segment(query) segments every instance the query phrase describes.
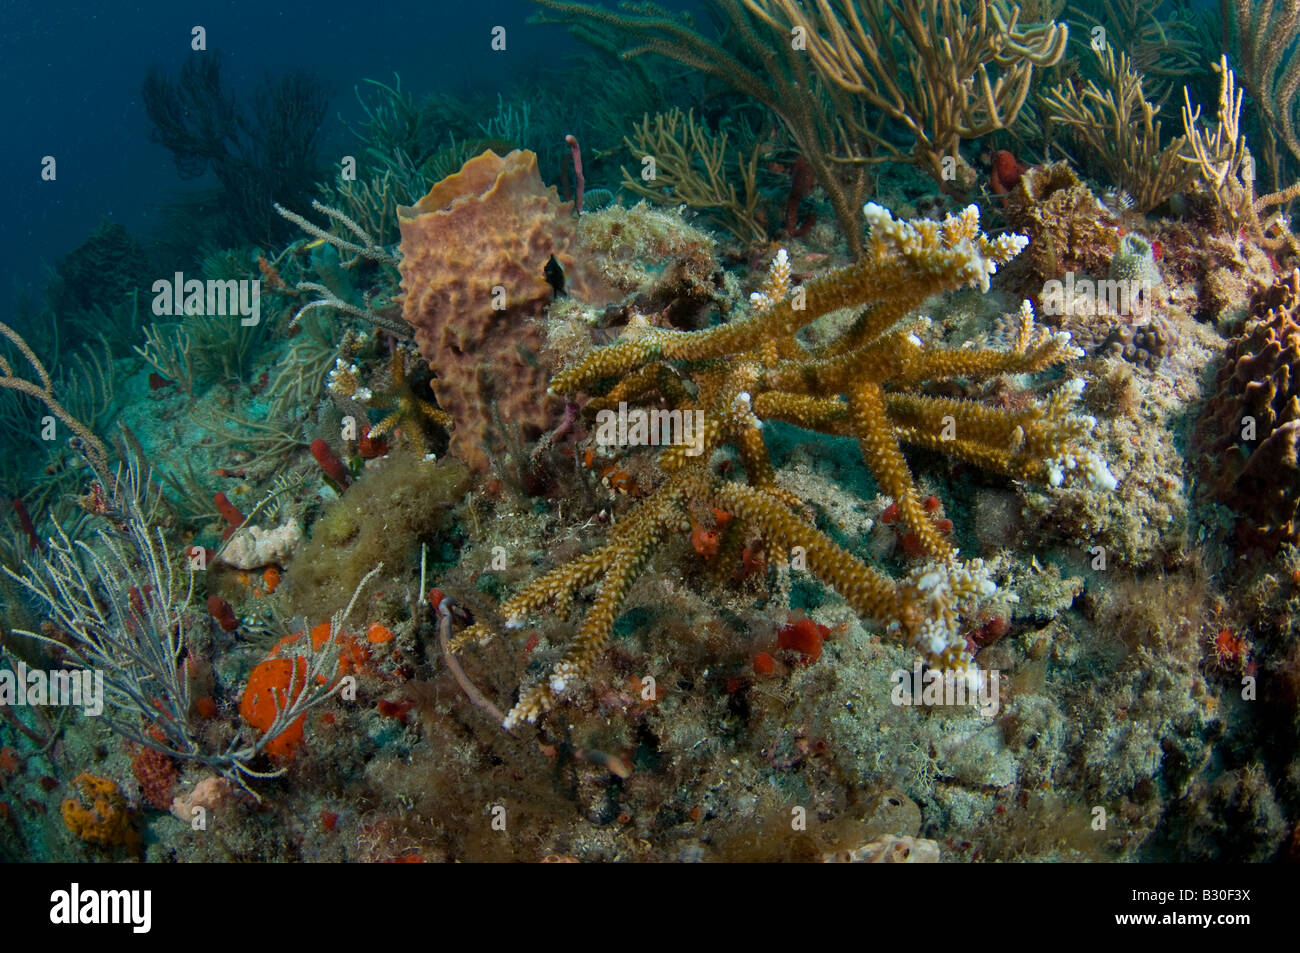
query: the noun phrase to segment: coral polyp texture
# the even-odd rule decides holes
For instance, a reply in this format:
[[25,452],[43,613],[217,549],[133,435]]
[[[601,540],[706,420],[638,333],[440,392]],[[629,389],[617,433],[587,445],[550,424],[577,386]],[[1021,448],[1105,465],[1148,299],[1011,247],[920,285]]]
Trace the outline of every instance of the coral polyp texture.
[[[633,327],[618,342],[594,350],[555,377],[550,390],[574,398],[586,394],[588,414],[628,405],[667,406],[672,414],[703,414],[703,440],[698,446],[671,446],[658,456],[664,480],[613,532],[605,546],[547,574],[504,603],[501,611],[511,626],[552,602],[567,610],[576,592],[600,579],[600,589],[565,656],[546,681],[527,689],[505,720],[507,727],[535,719],[587,675],[606,644],[628,588],[666,536],[688,520],[690,505],[703,504],[732,515],[729,534],[751,526],[782,559],[806,560],[808,570],[838,591],[862,618],[876,620],[935,666],[974,675],[974,663],[958,626],[959,615],[995,590],[981,560],[962,561],[927,512],[902,450],[904,444],[939,451],[1016,479],[1059,484],[1076,478],[1102,490],[1115,484],[1102,459],[1080,445],[1095,421],[1072,411],[1083,384],[1074,379],[1015,410],[923,393],[929,382],[1036,373],[1082,355],[1064,334],[1037,329],[1027,302],[1015,318],[1004,348],[947,348],[924,340],[926,320],[903,320],[932,295],[965,287],[988,291],[990,275],[1025,247],[1023,236],[985,236],[975,206],[939,221],[896,221],[885,208],[868,203],[863,212],[869,229],[861,261],[818,276],[792,291],[785,253],[780,253],[750,316],[696,332]],[[763,439],[764,420],[782,420],[808,430],[856,438],[864,462],[882,491],[894,499],[901,525],[916,537],[924,562],[898,581],[854,558],[797,513],[798,499],[778,485]],[[799,341],[798,331],[845,307],[862,309],[835,337],[813,348]],[[744,482],[722,477],[712,466],[713,453],[725,444],[734,448],[744,468]]]

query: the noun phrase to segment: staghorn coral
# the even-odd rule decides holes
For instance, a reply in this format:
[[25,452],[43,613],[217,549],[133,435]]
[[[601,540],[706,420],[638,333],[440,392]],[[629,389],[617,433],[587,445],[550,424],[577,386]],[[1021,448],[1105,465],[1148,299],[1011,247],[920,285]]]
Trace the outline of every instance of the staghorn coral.
[[[729,514],[728,538],[753,530],[763,537],[768,555],[783,563],[792,557],[838,591],[861,616],[878,620],[934,665],[975,673],[958,625],[959,615],[995,590],[980,560],[962,562],[922,503],[900,444],[936,450],[1016,478],[1060,485],[1068,472],[1097,487],[1115,485],[1103,461],[1076,447],[1094,421],[1070,412],[1082,384],[1071,380],[1042,400],[1028,400],[1017,410],[1001,410],[972,401],[931,397],[921,391],[925,382],[1035,372],[1080,355],[1065,335],[1037,330],[1026,302],[1004,349],[942,349],[919,338],[925,322],[898,323],[930,295],[971,285],[987,292],[990,275],[1024,247],[1024,237],[1005,235],[991,241],[980,230],[976,207],[940,221],[896,221],[885,208],[869,203],[863,211],[870,228],[861,262],[821,275],[791,294],[780,255],[749,317],[693,333],[637,326],[612,345],[596,349],[552,380],[552,391],[572,397],[587,392],[589,413],[626,404],[665,401],[674,412],[701,412],[704,438],[698,446],[672,445],[658,457],[664,481],[612,530],[607,543],[534,581],[500,607],[510,627],[551,603],[564,614],[581,588],[604,580],[569,650],[546,682],[527,689],[505,720],[506,727],[533,720],[587,675],[607,643],[619,606],[665,536],[689,525],[689,507],[703,504]],[[924,561],[899,582],[860,562],[797,514],[798,498],[778,485],[763,438],[763,420],[782,420],[813,431],[857,438],[864,461],[884,493],[894,498],[899,523],[916,537]],[[795,334],[825,314],[866,306],[836,339],[813,351]],[[732,445],[745,469],[746,482],[725,479],[709,465],[713,450]],[[489,634],[481,622],[462,634],[458,644]]]
[[1230,343],[1212,395],[1200,420],[1198,435],[1202,450],[1202,477],[1209,495],[1238,512],[1237,534],[1241,542],[1273,551],[1283,542],[1300,542],[1297,512],[1300,507],[1300,466],[1297,462],[1297,437],[1300,433],[1300,383],[1294,372],[1300,357],[1300,269],[1278,280],[1257,305],[1255,319]]
[[561,402],[546,395],[547,370],[539,357],[544,344],[540,330],[531,322],[549,303],[556,289],[548,280],[548,263],[556,262],[562,271],[562,285],[587,301],[602,301],[609,296],[577,266],[572,250],[576,236],[571,203],[560,203],[555,189],[542,187],[535,153],[517,150],[502,158],[489,149],[434,186],[414,207],[400,207],[402,316],[413,328],[421,354],[438,375],[431,385],[440,405],[454,420],[450,452],[479,472],[487,470],[490,456],[502,456],[511,443],[530,443],[558,422]]
[[426,428],[432,426],[449,432],[453,425],[452,418],[421,393],[426,389],[408,379],[404,349],[396,345],[392,347],[390,361],[390,387],[376,394],[359,383],[355,366],[338,359],[329,377],[329,390],[335,397],[357,401],[369,407],[382,409],[382,418],[367,431],[366,438],[373,441],[383,440],[400,430],[410,445],[422,453],[429,447]]

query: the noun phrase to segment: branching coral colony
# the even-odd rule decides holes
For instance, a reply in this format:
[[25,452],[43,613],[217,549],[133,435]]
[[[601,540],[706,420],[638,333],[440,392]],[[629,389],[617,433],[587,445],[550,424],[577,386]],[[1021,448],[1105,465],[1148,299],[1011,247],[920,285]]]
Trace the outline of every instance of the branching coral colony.
[[[1083,383],[1072,379],[1043,399],[1012,410],[921,393],[924,382],[1037,372],[1082,355],[1066,334],[1037,329],[1027,301],[1014,321],[1008,349],[946,348],[921,340],[927,320],[901,321],[931,295],[971,285],[987,292],[990,276],[1028,244],[1024,236],[985,237],[974,206],[941,222],[895,220],[885,208],[869,203],[863,211],[870,230],[859,262],[817,277],[790,293],[788,263],[781,252],[751,316],[696,332],[631,327],[618,342],[594,350],[552,380],[551,391],[570,397],[588,393],[587,412],[635,402],[704,413],[704,446],[671,446],[657,458],[665,480],[612,530],[605,545],[548,573],[502,604],[510,628],[549,604],[566,612],[579,590],[600,580],[600,588],[571,646],[545,682],[527,688],[504,720],[505,728],[534,720],[587,676],[608,641],[621,601],[664,538],[687,522],[690,505],[710,505],[731,515],[726,534],[757,531],[776,560],[799,557],[816,576],[836,589],[862,617],[879,621],[933,665],[975,676],[974,662],[959,631],[959,616],[995,589],[981,560],[963,561],[928,517],[899,444],[938,450],[1010,477],[1058,484],[1077,477],[1100,489],[1116,485],[1103,460],[1078,445],[1095,421],[1070,412]],[[895,498],[900,523],[918,539],[924,560],[900,581],[862,563],[797,514],[799,501],[777,484],[762,434],[763,420],[782,420],[816,432],[857,438],[865,462],[883,492]],[[866,307],[832,342],[812,351],[795,336],[802,327],[841,308]],[[712,452],[730,443],[744,467],[745,482],[723,478],[710,463]],[[463,633],[457,644],[487,635],[481,622]]]

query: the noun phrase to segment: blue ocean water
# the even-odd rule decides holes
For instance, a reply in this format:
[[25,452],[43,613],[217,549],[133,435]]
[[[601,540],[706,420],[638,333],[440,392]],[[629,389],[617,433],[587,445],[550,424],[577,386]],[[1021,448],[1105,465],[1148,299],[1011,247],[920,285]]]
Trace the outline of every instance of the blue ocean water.
[[[321,78],[331,95],[323,136],[323,154],[356,147],[336,118],[359,119],[353,87],[368,77],[391,83],[396,70],[406,87],[425,95],[434,90],[460,91],[508,86],[510,77],[547,64],[555,65],[577,48],[562,28],[526,26],[534,7],[525,0],[486,0],[474,4],[386,2],[359,8],[354,4],[293,0],[269,5],[251,0],[198,4],[163,0],[113,5],[15,0],[4,4],[0,48],[4,86],[0,118],[6,144],[0,159],[6,225],[0,238],[0,315],[12,315],[16,293],[40,294],[56,261],[77,246],[101,220],[109,219],[144,237],[159,224],[158,207],[180,190],[211,183],[181,179],[167,150],[152,142],[139,90],[149,66],[156,63],[172,74],[191,55],[191,28],[206,27],[208,50],[221,54],[226,87],[237,96],[248,96],[264,75],[303,69]],[[493,26],[506,26],[508,46],[505,54],[487,55]],[[55,182],[41,180],[41,161],[53,155],[58,162]]]

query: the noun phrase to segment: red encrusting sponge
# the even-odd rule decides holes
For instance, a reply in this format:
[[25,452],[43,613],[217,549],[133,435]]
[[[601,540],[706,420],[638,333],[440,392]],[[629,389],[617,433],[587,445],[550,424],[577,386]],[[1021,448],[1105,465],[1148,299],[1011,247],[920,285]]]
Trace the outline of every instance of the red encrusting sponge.
[[218,622],[225,631],[234,631],[238,626],[238,621],[229,603],[215,595],[210,595],[207,600],[207,607],[209,612]]
[[805,617],[797,619],[782,627],[778,635],[778,647],[793,650],[801,654],[807,662],[814,662],[821,657],[823,638],[830,632],[829,628]]

